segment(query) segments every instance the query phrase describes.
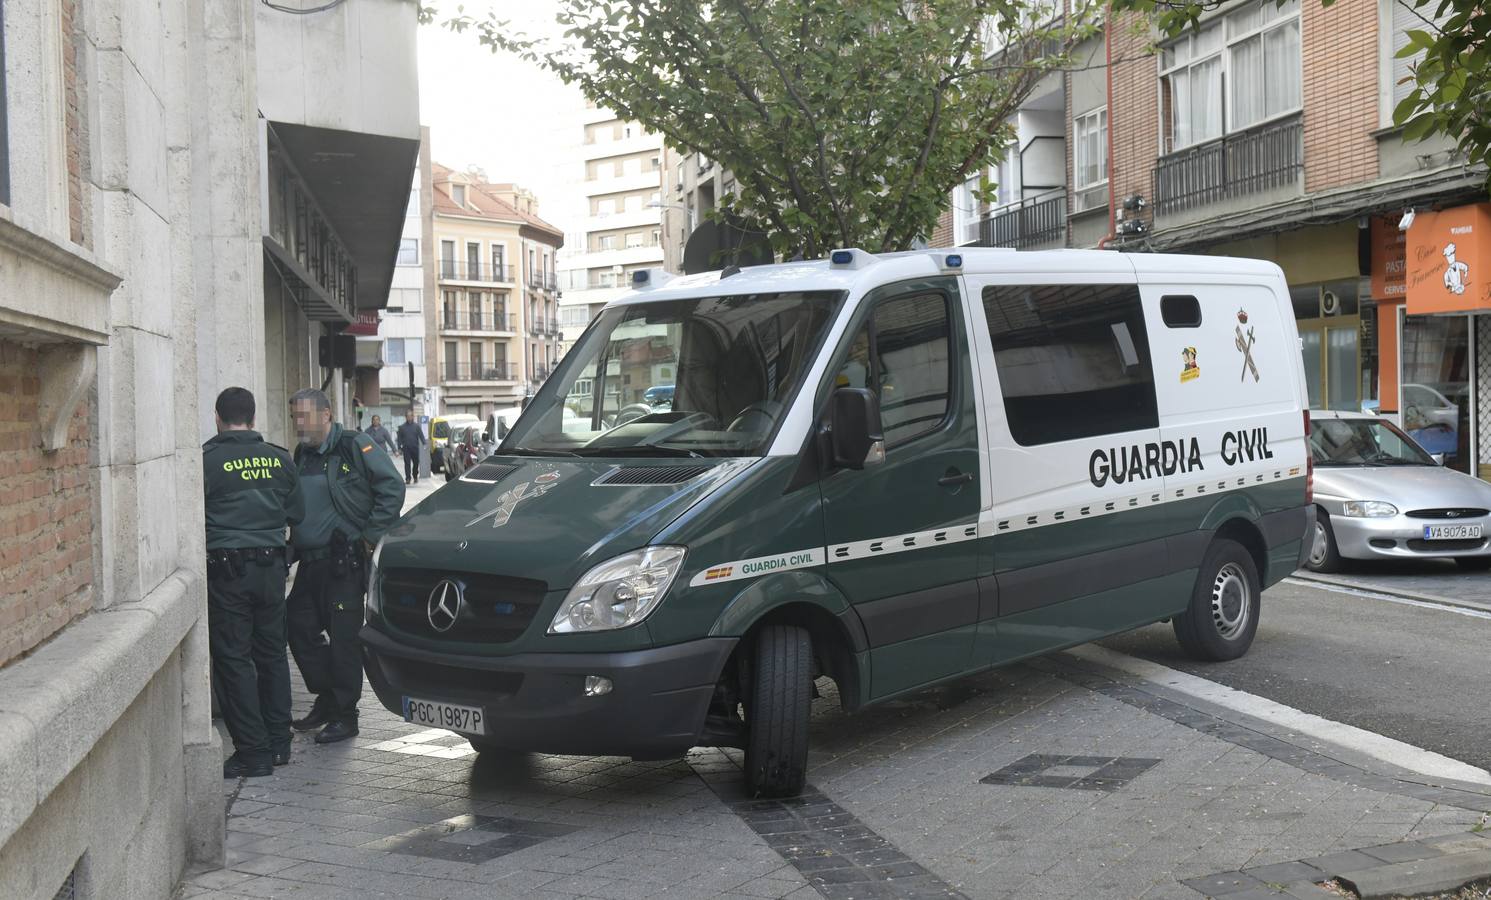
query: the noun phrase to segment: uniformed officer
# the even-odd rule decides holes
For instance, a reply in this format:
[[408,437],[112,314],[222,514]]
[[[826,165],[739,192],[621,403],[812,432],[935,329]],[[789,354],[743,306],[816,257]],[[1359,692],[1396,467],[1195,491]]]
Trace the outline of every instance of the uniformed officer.
[[289,644],[308,690],[317,697],[309,714],[293,723],[296,730],[322,729],[315,739],[318,744],[340,741],[358,735],[358,709],[363,680],[359,631],[362,625],[369,553],[400,513],[406,491],[392,460],[368,435],[345,430],[332,420],[329,400],[320,390],[306,389],[292,395],[291,404],[299,444],[295,452],[295,462],[305,499],[305,518],[291,530],[291,542],[298,567],[288,602]]
[[248,389],[229,387],[216,400],[217,435],[203,445],[210,657],[218,703],[236,750],[223,765],[224,777],[265,776],[289,761],[291,737],[291,696],[286,644],[286,602],[285,527],[300,521],[304,511],[298,476],[288,451],[264,441],[254,429],[255,401]]

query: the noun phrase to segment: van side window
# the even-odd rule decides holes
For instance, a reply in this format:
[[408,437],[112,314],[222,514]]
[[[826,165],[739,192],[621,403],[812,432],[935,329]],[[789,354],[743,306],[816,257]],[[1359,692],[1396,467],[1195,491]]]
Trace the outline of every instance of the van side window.
[[982,301],[988,323],[1009,428],[1016,442],[1024,447],[1158,427],[1158,414],[1148,342],[1138,290],[1135,285],[1047,285],[1043,286],[989,286],[983,289]]
[[887,446],[899,445],[936,429],[946,418],[949,406],[951,363],[950,317],[946,297],[938,292],[890,299],[876,306],[870,322],[856,333],[835,381],[835,387],[868,388],[876,393],[881,407],[882,427]]

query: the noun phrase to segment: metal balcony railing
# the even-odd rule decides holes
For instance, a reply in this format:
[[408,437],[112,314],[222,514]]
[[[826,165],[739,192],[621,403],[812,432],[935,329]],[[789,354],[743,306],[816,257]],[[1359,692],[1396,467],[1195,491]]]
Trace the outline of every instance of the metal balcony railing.
[[511,283],[513,279],[513,267],[508,265],[499,265],[475,264],[465,261],[443,259],[438,261],[438,277],[443,280],[478,282]]
[[978,222],[977,246],[1026,248],[1061,240],[1064,236],[1066,220],[1066,196],[1064,192],[1043,195],[995,210]]
[[1161,157],[1153,169],[1156,214],[1171,213],[1222,200],[1296,183],[1303,169],[1302,115],[1287,118]]
[[503,361],[488,363],[475,363],[446,360],[441,370],[444,382],[517,381],[517,368],[514,364]]
[[444,331],[512,332],[513,328],[511,315],[504,312],[489,313],[483,310],[467,309],[442,310],[441,326]]

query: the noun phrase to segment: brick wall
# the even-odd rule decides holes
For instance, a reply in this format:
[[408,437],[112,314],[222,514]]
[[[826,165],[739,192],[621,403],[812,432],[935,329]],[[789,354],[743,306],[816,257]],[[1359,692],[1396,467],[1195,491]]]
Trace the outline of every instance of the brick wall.
[[92,607],[94,592],[94,507],[89,459],[92,401],[82,404],[71,422],[68,445],[50,454],[42,451],[38,409],[40,353],[8,340],[0,340],[0,525],[0,667],[33,648]]
[[81,96],[77,66],[80,31],[74,28],[77,0],[62,0],[61,7],[62,52],[63,60],[69,223],[70,239],[77,243],[86,245],[83,193],[83,174],[86,149],[80,110]]
[[1341,0],[1328,8],[1313,2],[1301,3],[1303,98],[1304,109],[1303,130],[1306,191],[1313,192],[1374,180],[1378,175],[1378,147],[1372,132],[1378,128],[1379,24],[1377,0]]
[[1152,170],[1159,148],[1158,76],[1156,60],[1149,51],[1150,33],[1143,18],[1135,13],[1114,17],[1111,26],[1113,95],[1109,115],[1112,150],[1110,171],[1115,197],[1120,199],[1135,192],[1153,200]]
[[953,214],[950,207],[941,214],[931,236],[929,243],[931,247],[949,247],[953,245]]

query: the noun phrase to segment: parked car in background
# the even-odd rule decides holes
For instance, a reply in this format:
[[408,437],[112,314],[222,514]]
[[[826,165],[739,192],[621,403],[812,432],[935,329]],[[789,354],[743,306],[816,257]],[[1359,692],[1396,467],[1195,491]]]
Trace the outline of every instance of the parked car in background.
[[487,416],[485,426],[481,435],[479,459],[492,454],[516,422],[522,412],[522,407],[513,407],[504,409],[495,410]]
[[1487,541],[1491,528],[1491,484],[1445,467],[1401,429],[1381,417],[1348,412],[1312,411],[1311,450],[1315,468],[1315,501],[1317,508],[1313,540],[1305,567],[1319,573],[1340,570],[1345,560],[1453,558],[1460,567],[1473,570],[1491,569],[1491,551]]
[[444,450],[452,435],[458,435],[466,426],[479,425],[481,421],[477,416],[469,414],[453,414],[431,418],[430,425],[430,439],[429,450],[431,457],[431,472],[441,472],[444,464]]
[[481,425],[470,425],[453,435],[443,449],[443,464],[442,469],[447,482],[459,477],[484,456],[481,449],[483,429]]

